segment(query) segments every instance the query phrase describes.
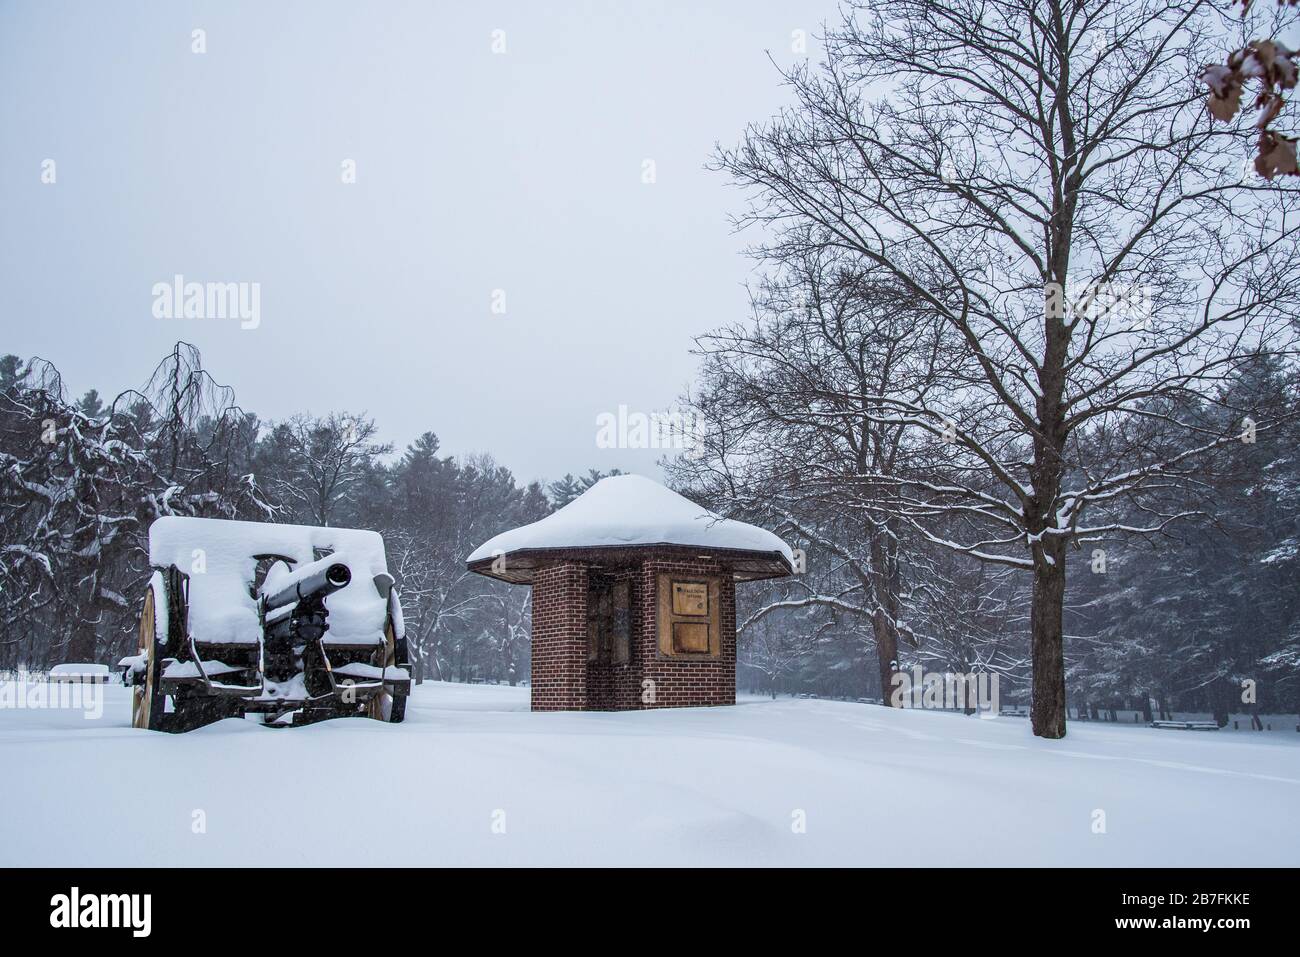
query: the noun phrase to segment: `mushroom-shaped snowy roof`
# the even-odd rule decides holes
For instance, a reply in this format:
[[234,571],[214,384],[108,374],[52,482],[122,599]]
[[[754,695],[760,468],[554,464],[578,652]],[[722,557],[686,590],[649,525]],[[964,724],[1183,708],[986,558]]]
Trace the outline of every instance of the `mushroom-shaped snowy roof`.
[[603,478],[569,504],[537,522],[499,534],[475,550],[466,561],[472,571],[514,582],[530,582],[537,567],[566,558],[607,561],[649,548],[668,549],[705,554],[730,566],[737,578],[752,579],[783,576],[792,573],[794,560],[790,547],[775,534],[750,524],[720,517],[650,479],[635,474]]

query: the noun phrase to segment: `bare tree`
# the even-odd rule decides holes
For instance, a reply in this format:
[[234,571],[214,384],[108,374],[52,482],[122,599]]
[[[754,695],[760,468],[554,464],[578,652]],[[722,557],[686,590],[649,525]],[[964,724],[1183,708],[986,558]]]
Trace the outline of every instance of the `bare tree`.
[[762,674],[765,680],[766,690],[773,700],[777,697],[781,679],[790,674],[813,654],[832,624],[832,620],[813,621],[805,616],[803,620],[796,618],[792,627],[783,626],[767,615],[773,608],[765,605],[762,613],[751,616],[739,626],[739,663]]
[[287,473],[277,479],[275,490],[307,524],[327,526],[338,519],[338,513],[349,506],[355,505],[362,480],[374,467],[378,458],[391,451],[391,446],[375,442],[377,429],[373,421],[362,414],[332,413],[323,419],[298,414],[273,430],[267,441],[281,445],[288,462]]
[[498,590],[491,597],[494,621],[488,636],[495,655],[504,669],[509,686],[516,687],[531,636],[532,590],[511,589],[507,591]]
[[240,467],[256,434],[255,421],[234,404],[232,391],[216,383],[203,368],[198,350],[179,342],[157,366],[143,391],[127,390],[106,406],[95,395],[75,404],[65,400],[60,375],[47,361],[6,362],[0,372],[0,615],[5,634],[22,634],[19,623],[51,636],[38,653],[41,658],[64,657],[87,662],[120,649],[130,627],[133,602],[148,575],[147,528],[155,518],[171,513],[231,517],[269,513],[255,482]]
[[913,469],[922,449],[903,441],[906,426],[863,413],[882,395],[894,395],[902,402],[919,402],[946,382],[951,364],[962,359],[945,341],[943,325],[933,314],[914,310],[898,286],[878,270],[868,271],[832,251],[804,245],[792,253],[754,298],[754,322],[735,325],[696,340],[705,360],[693,404],[704,426],[696,453],[672,464],[678,482],[705,483],[712,472],[728,505],[759,514],[805,547],[810,573],[795,578],[757,614],[816,606],[834,610],[865,630],[874,646],[885,704],[900,657],[899,640],[916,641],[907,605],[925,571],[926,558],[914,551],[916,537],[899,517],[884,508],[879,479]]
[[[1242,174],[1250,136],[1210,122],[1196,78],[1225,30],[1223,14],[1211,3],[1158,0],[897,0],[872,11],[854,6],[827,39],[823,69],[800,67],[786,74],[798,107],[748,131],[739,147],[720,151],[718,165],[751,191],[752,203],[740,222],[768,228],[760,253],[782,256],[805,244],[837,250],[890,277],[916,304],[938,317],[967,354],[946,390],[913,401],[882,393],[862,414],[947,443],[943,470],[931,479],[880,475],[882,490],[893,490],[890,510],[934,544],[1032,574],[1030,614],[1033,732],[1053,738],[1065,735],[1063,609],[1068,548],[1116,534],[1152,534],[1181,515],[1155,506],[1140,524],[1090,519],[1097,506],[1144,489],[1171,486],[1193,474],[1203,452],[1267,432],[1267,421],[1215,433],[1177,415],[1179,397],[1215,402],[1216,387],[1266,347],[1293,356],[1298,279],[1295,194]],[[1100,431],[1110,439],[1099,456],[1087,438]],[[1155,434],[1173,434],[1196,441],[1156,442]]]
[[448,643],[467,649],[468,636],[481,635],[500,660],[508,678],[521,656],[520,642],[528,627],[528,593],[468,572],[464,559],[474,548],[503,529],[540,517],[549,507],[539,486],[520,491],[509,472],[485,454],[461,460],[439,455],[440,443],[435,433],[424,433],[413,442],[390,471],[388,491],[393,507],[381,520],[391,566],[398,580],[417,681],[427,676],[448,679]]

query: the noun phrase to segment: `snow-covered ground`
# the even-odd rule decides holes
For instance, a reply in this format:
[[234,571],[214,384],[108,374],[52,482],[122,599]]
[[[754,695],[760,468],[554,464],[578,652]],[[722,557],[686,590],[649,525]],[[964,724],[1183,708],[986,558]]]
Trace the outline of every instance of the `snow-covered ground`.
[[418,688],[405,725],[349,720],[281,731],[234,719],[180,737],[131,729],[127,689],[109,685],[102,719],[87,720],[74,710],[0,709],[0,759],[7,771],[0,800],[0,865],[474,865],[609,864],[957,865],[1295,865],[1300,853],[1300,736],[1158,731],[1134,726],[1074,723],[1063,742],[1035,740],[1023,719],[986,719],[829,701],[749,699],[733,708],[611,713],[528,713],[527,689],[430,683]]

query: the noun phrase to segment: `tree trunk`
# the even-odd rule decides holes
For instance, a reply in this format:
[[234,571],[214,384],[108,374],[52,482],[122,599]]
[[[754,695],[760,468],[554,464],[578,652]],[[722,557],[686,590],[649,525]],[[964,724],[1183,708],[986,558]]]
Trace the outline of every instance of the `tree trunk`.
[[418,643],[408,643],[408,651],[411,656],[411,661],[414,678],[414,682],[417,686],[422,684],[425,676],[425,667],[423,651]]
[[897,670],[898,643],[896,630],[883,609],[877,608],[872,620],[874,636],[877,650],[882,699],[885,706],[892,706],[892,693],[894,689],[893,677]]
[[1032,676],[1031,722],[1034,735],[1049,738],[1063,738],[1066,733],[1066,703],[1063,650],[1063,605],[1065,589],[1065,550],[1057,541],[1044,540],[1043,555],[1054,559],[1052,563],[1041,560],[1035,563],[1031,607],[1031,642]]
[[[1033,581],[1031,605],[1031,651],[1032,677],[1031,722],[1034,735],[1056,740],[1066,735],[1066,694],[1064,672],[1063,613],[1066,578],[1067,537],[1060,528],[1059,497],[1065,468],[1063,452],[1067,442],[1064,399],[1071,333],[1063,310],[1048,297],[1044,317],[1044,352],[1038,378],[1041,391],[1036,404],[1036,430],[1031,473],[1033,496],[1025,513],[1029,521],[1027,530],[1038,539],[1033,551]],[[1070,240],[1076,201],[1077,178],[1053,204],[1051,228],[1052,264],[1048,275],[1062,291],[1068,286]],[[1072,129],[1067,125],[1062,131],[1067,151],[1074,151]],[[1061,119],[1067,118],[1062,106]]]
[[1219,682],[1211,691],[1213,702],[1213,716],[1217,726],[1221,728],[1226,727],[1229,721],[1229,716],[1232,700],[1228,685]]
[[68,642],[65,661],[80,663],[92,663],[96,661],[96,650],[97,638],[94,624],[86,621],[78,621],[74,627]]

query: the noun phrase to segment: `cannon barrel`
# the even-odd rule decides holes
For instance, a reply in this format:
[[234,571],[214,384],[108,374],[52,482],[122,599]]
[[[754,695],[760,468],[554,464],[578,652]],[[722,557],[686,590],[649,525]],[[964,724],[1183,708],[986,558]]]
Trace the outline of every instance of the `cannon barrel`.
[[351,572],[348,566],[341,562],[324,559],[304,566],[287,576],[287,580],[277,583],[276,590],[264,593],[267,610],[272,610],[291,604],[301,599],[317,596],[324,597],[348,585],[351,580]]

